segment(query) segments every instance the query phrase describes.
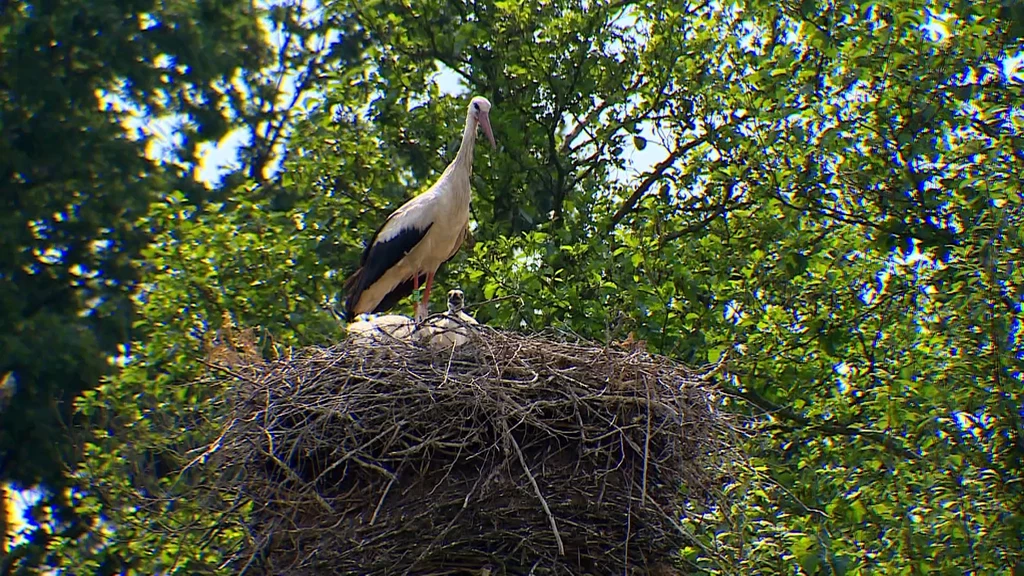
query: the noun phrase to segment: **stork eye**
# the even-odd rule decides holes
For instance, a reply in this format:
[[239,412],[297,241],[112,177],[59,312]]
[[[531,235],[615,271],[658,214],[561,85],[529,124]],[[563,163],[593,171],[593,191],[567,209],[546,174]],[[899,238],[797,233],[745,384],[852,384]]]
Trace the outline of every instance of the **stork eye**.
[[480,109],[479,103],[474,103],[473,106],[475,110],[479,111]]

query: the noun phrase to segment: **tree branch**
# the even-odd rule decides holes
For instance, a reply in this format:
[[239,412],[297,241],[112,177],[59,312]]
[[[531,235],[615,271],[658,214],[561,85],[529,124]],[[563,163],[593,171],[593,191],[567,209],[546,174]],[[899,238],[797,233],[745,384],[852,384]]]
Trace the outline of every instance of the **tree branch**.
[[731,395],[743,399],[766,413],[793,422],[796,426],[777,425],[778,428],[791,431],[800,429],[832,436],[843,436],[861,438],[884,448],[888,451],[909,460],[919,460],[921,456],[905,447],[899,442],[884,432],[856,427],[844,424],[835,424],[818,422],[800,414],[789,408],[775,404],[752,391],[745,391],[723,385],[724,389]]
[[682,229],[671,232],[662,236],[660,241],[662,245],[703,229],[717,218],[723,215],[731,209],[743,207],[751,205],[752,202],[731,204],[724,202],[713,209],[710,213],[700,220],[689,225]]
[[606,100],[594,108],[581,120],[575,126],[564,138],[558,153],[565,154],[570,151],[571,142],[577,138],[598,116],[602,112],[612,104],[611,100]]
[[690,151],[708,140],[708,135],[704,135],[689,142],[682,146],[678,146],[671,152],[667,158],[657,165],[653,169],[628,199],[623,203],[612,217],[611,222],[611,227],[615,227],[636,205],[646,192],[658,181],[662,178],[666,170],[672,166],[677,160]]

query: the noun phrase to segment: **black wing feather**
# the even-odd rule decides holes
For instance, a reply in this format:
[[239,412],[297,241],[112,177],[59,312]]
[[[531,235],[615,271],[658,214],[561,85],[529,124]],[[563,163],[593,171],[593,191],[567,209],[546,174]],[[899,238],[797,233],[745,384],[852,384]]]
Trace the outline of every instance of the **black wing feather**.
[[[387,311],[394,307],[398,302],[413,293],[414,285],[413,280],[409,279],[401,283],[385,296],[373,311],[375,313],[379,313]],[[424,285],[426,281],[426,275],[424,274],[419,276],[419,284]]]
[[[400,231],[387,241],[375,242],[383,226],[377,230],[361,258],[361,266],[346,283],[345,287],[348,294],[346,301],[346,320],[352,320],[356,315],[354,309],[362,293],[377,281],[412,250],[425,236],[433,224],[432,223],[422,229],[407,228]],[[400,300],[412,293],[412,279],[400,284],[383,299],[372,312],[380,312],[388,310]]]
[[360,266],[364,266],[373,247],[380,233],[390,220],[394,217],[395,213],[392,213],[375,231],[368,243],[366,245],[360,257]]
[[[400,301],[412,293],[414,289],[414,284],[412,278],[398,285],[384,297],[373,312],[378,313],[386,311],[391,309]],[[457,254],[457,250],[452,256],[446,260],[439,266],[438,271],[443,268],[445,264],[453,259]],[[419,276],[419,284],[424,286],[428,275],[424,274]]]

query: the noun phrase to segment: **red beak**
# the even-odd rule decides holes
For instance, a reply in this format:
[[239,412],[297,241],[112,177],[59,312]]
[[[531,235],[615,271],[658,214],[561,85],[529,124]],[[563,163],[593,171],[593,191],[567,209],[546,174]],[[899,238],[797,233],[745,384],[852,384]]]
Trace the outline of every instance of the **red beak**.
[[495,141],[492,131],[489,119],[489,113],[481,111],[478,114],[478,121],[484,132],[484,133],[492,145],[493,149],[497,147]]

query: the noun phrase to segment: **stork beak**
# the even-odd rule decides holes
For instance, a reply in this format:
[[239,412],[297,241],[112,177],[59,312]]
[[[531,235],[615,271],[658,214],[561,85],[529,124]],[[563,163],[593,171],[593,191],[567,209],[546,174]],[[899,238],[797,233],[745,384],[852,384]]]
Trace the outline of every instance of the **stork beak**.
[[493,148],[496,148],[496,143],[492,131],[489,119],[489,113],[481,111],[478,115],[478,119],[479,123],[483,130],[486,136],[492,145]]

